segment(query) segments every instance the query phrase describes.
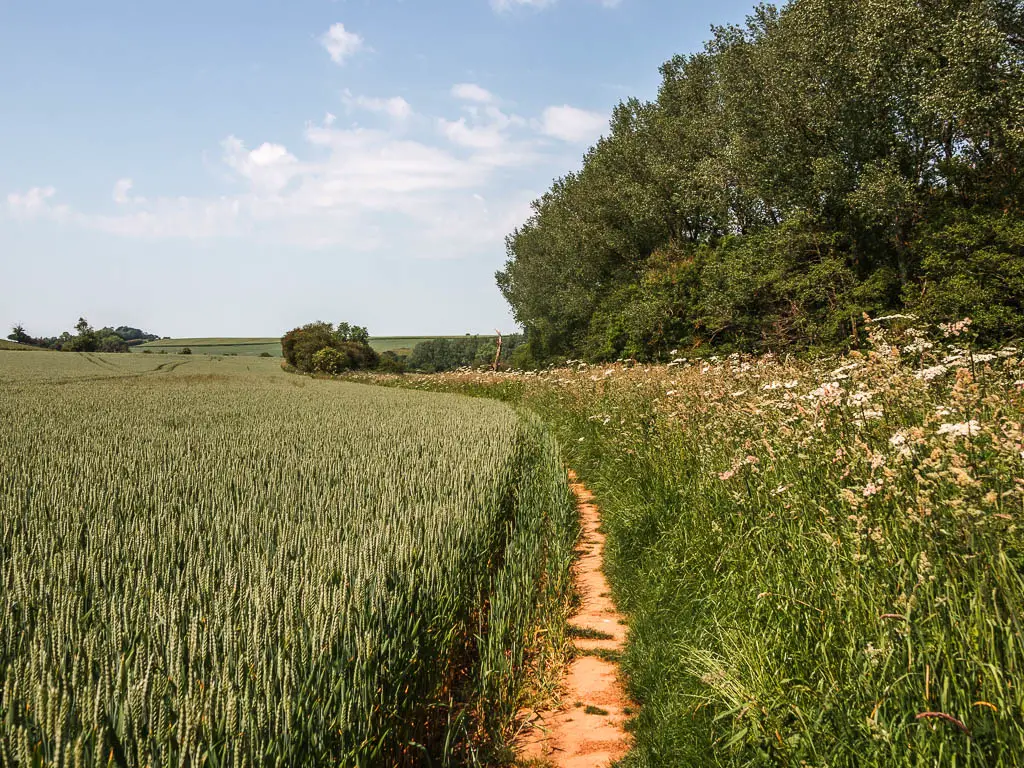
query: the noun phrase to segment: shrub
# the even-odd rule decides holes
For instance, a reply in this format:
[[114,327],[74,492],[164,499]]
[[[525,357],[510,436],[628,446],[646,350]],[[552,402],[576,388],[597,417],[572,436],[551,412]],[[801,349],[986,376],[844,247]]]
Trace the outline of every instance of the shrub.
[[273,356],[268,352],[262,352],[259,356],[262,358],[269,358]]
[[191,355],[192,353],[191,349],[189,347],[185,347],[180,350],[179,354],[184,355]]
[[314,356],[322,350],[330,348],[346,355],[351,359],[344,369],[353,368],[372,368],[377,365],[378,357],[375,351],[364,342],[345,340],[342,336],[347,334],[338,334],[330,323],[315,322],[289,331],[282,339],[282,353],[288,363],[300,371],[309,372],[320,370],[314,360]]
[[377,368],[380,371],[386,373],[395,373],[399,374],[404,373],[406,369],[405,358],[398,355],[392,351],[386,351],[381,354]]
[[314,354],[312,361],[313,370],[321,373],[336,374],[340,373],[353,367],[352,360],[347,353],[332,347],[325,347]]

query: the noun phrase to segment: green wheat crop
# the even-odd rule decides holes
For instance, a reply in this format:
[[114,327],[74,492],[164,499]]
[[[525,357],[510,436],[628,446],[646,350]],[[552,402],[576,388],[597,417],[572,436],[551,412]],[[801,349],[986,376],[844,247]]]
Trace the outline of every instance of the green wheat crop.
[[0,352],[0,765],[354,765],[473,764],[506,733],[523,693],[525,678],[547,664],[536,641],[539,627],[560,628],[576,529],[572,507],[553,444],[538,425],[499,403],[311,380],[283,374],[271,361],[230,359],[159,363],[159,358]]

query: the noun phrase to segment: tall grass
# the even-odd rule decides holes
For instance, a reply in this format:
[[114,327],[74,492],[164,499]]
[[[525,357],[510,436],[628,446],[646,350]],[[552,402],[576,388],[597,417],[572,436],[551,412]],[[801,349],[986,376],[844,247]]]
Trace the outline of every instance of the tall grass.
[[965,327],[889,329],[875,321],[871,349],[842,358],[803,362],[775,358],[677,359],[667,366],[577,364],[535,375],[463,373],[447,377],[405,379],[405,385],[487,394],[521,402],[553,425],[566,451],[602,504],[611,584],[630,622],[625,668],[641,708],[634,724],[636,743],[626,766],[1011,766],[1024,764],[1024,509],[1024,449],[1021,354],[1015,349],[973,352],[959,335]]
[[524,418],[498,403],[300,379],[259,361],[196,361],[158,370],[141,358],[3,353],[0,411],[0,764],[26,766],[479,765],[502,747],[533,675],[544,675],[553,644],[543,638],[564,631],[563,615],[576,530],[575,514],[554,442],[537,419]]

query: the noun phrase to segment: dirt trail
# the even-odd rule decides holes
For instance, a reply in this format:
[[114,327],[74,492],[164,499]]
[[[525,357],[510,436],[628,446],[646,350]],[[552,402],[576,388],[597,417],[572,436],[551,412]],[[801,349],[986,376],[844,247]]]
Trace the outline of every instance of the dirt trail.
[[600,517],[592,495],[570,469],[570,485],[579,503],[582,531],[574,573],[575,584],[581,600],[579,610],[570,621],[576,652],[562,682],[561,706],[557,709],[534,713],[519,741],[520,764],[547,765],[556,768],[601,768],[622,757],[629,748],[630,739],[623,727],[630,704],[618,675],[618,665],[612,660],[624,645],[626,628],[610,597],[608,584],[602,571],[605,537],[599,530]]

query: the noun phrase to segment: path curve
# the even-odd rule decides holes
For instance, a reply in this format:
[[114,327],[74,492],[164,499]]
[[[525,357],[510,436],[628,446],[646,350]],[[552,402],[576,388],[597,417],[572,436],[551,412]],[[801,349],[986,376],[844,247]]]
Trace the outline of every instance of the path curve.
[[569,470],[570,486],[578,501],[582,530],[574,572],[574,583],[580,599],[579,609],[569,622],[574,639],[575,652],[562,681],[560,707],[532,714],[518,742],[519,759],[527,764],[552,766],[556,768],[602,768],[625,755],[630,745],[630,738],[624,728],[631,707],[614,660],[624,645],[626,628],[610,597],[609,586],[602,570],[605,538],[599,529],[600,515],[592,494],[578,479],[573,471]]

